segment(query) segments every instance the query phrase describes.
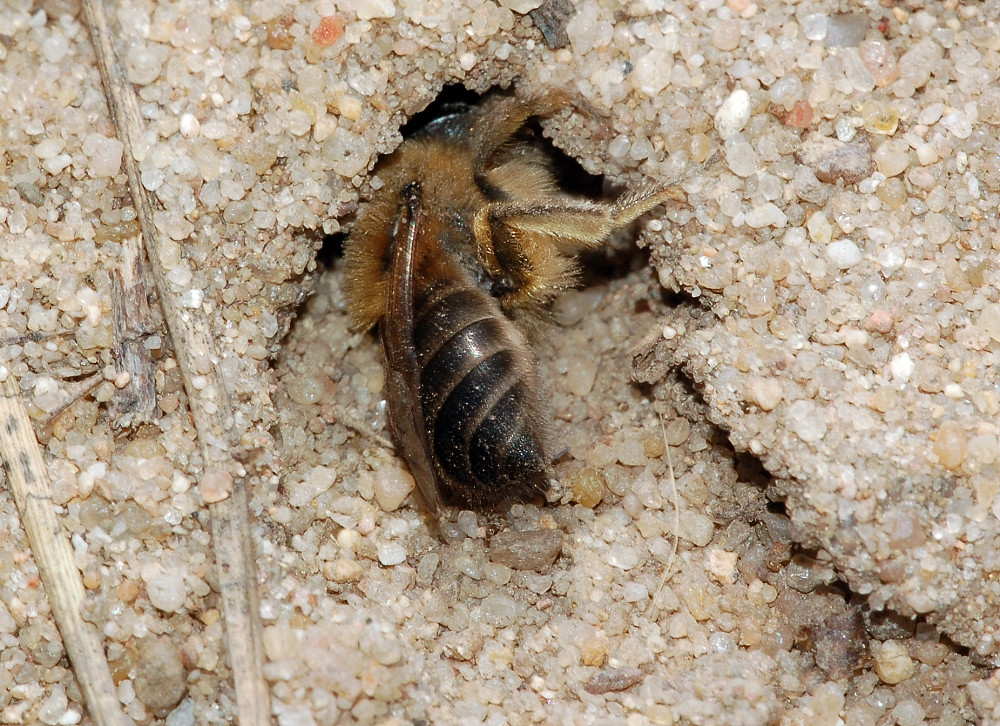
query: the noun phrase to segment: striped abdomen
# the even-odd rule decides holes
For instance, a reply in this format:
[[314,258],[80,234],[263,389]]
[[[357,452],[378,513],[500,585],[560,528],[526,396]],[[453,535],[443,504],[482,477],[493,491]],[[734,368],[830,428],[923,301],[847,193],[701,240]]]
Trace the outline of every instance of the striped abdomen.
[[413,342],[420,372],[420,401],[428,440],[444,499],[481,509],[510,500],[526,500],[540,491],[541,476],[548,463],[546,429],[536,369],[537,362],[521,332],[501,311],[495,300],[480,288],[443,282],[432,286],[415,302]]

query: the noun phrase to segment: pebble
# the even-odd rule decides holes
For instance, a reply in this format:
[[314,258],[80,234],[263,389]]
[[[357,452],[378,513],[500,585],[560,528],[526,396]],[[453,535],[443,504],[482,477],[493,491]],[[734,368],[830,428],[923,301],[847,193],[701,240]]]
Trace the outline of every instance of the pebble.
[[827,15],[818,13],[813,13],[803,17],[800,22],[803,34],[809,41],[821,41],[825,39],[828,32],[829,19]]
[[839,146],[819,159],[814,168],[815,175],[821,182],[834,183],[840,178],[846,184],[854,184],[871,175],[874,168],[870,149],[867,143],[863,141],[856,141]]
[[788,221],[787,216],[778,206],[771,202],[767,202],[762,205],[755,207],[746,214],[745,220],[748,226],[754,229],[760,229],[766,227],[782,228],[786,226]]
[[[345,27],[343,20],[337,15],[322,17],[319,23],[310,36],[319,47],[326,47],[334,44],[343,34]],[[302,91],[306,90],[304,85],[300,82],[299,86]]]
[[562,551],[563,535],[560,530],[551,529],[529,531],[502,531],[493,536],[490,542],[489,557],[492,562],[505,565],[518,570],[541,570],[550,566]]
[[180,301],[183,306],[189,309],[196,309],[200,308],[204,299],[204,293],[202,289],[193,288],[184,292],[181,296]]
[[136,696],[157,716],[165,716],[179,703],[186,693],[186,671],[183,664],[180,650],[170,637],[164,635],[159,637],[151,636],[143,640],[133,666],[133,686]]
[[827,426],[815,404],[809,400],[798,400],[789,406],[787,415],[789,428],[803,441],[807,443],[813,443],[822,439],[826,435]]
[[735,49],[739,46],[742,33],[740,22],[736,18],[722,21],[713,28],[711,35],[711,41],[714,47],[722,51],[731,51]]
[[862,117],[864,128],[871,133],[879,135],[890,136],[895,135],[900,119],[899,107],[893,102],[876,102],[865,104]]
[[826,27],[825,44],[829,47],[849,47],[858,45],[865,38],[870,22],[869,18],[866,14],[856,13],[838,13],[829,17]]
[[596,673],[584,686],[584,690],[593,695],[598,695],[618,691],[626,690],[640,683],[645,677],[645,673],[638,668],[626,666],[621,668],[611,669],[604,669]]
[[190,699],[186,699],[165,718],[165,726],[196,726],[195,709],[195,702]]
[[145,583],[149,599],[153,606],[165,612],[179,612],[183,607],[187,597],[187,592],[184,578],[181,574],[171,571],[165,571],[159,565],[150,565],[142,570],[142,578]]
[[520,14],[526,14],[542,6],[543,0],[498,0],[500,6],[505,7],[514,12]]
[[353,4],[357,17],[361,20],[370,20],[378,18],[391,18],[395,16],[395,6],[392,0],[356,0]]
[[812,106],[808,101],[802,99],[795,102],[794,106],[785,116],[784,123],[791,128],[806,129],[812,125],[814,118],[814,112]]
[[925,723],[925,711],[918,701],[912,699],[905,699],[896,704],[891,713],[895,721],[896,726],[920,726]]
[[814,643],[816,664],[830,679],[839,680],[851,676],[863,666],[868,657],[868,638],[860,609],[853,609],[846,612],[825,616],[809,627],[809,634]]
[[996,342],[1000,342],[1000,303],[989,303],[983,307],[976,322],[976,327]]
[[324,563],[323,571],[326,578],[337,583],[353,582],[361,579],[365,571],[364,567],[360,563],[355,560],[344,558],[338,558],[338,559]]
[[415,481],[409,471],[392,464],[385,464],[376,471],[374,495],[379,507],[386,512],[394,512],[401,506],[415,486]]
[[894,51],[886,42],[880,39],[869,39],[861,43],[858,50],[862,62],[871,74],[876,87],[885,87],[899,78],[899,71]]
[[377,555],[379,563],[384,566],[392,566],[402,564],[406,559],[406,550],[404,546],[397,542],[380,542],[377,546]]
[[754,377],[749,380],[747,386],[747,400],[755,404],[764,411],[771,411],[781,402],[783,390],[779,380],[772,378],[768,378]]
[[748,143],[740,142],[728,147],[725,151],[725,157],[727,165],[734,174],[741,177],[749,177],[757,171],[758,167],[758,157],[752,146]]
[[310,504],[319,496],[330,489],[336,481],[337,473],[335,469],[322,466],[316,466],[311,469],[302,481],[289,483],[286,489],[288,497],[288,504],[293,507],[299,508]]
[[906,648],[902,643],[896,640],[889,640],[876,647],[874,655],[874,671],[885,684],[894,685],[902,682],[913,676],[915,672],[915,665]]
[[625,433],[622,439],[616,448],[616,455],[619,462],[626,466],[643,466],[646,462],[646,457],[643,445],[641,439],[637,435],[629,433]]
[[595,468],[586,467],[572,472],[565,477],[565,483],[571,492],[573,501],[587,508],[592,509],[603,500],[605,488],[603,478]]
[[585,397],[591,392],[596,377],[598,366],[597,360],[594,356],[581,357],[575,358],[571,361],[566,373],[566,384],[570,393],[578,397]]
[[840,269],[848,269],[859,263],[862,258],[862,252],[856,243],[849,239],[842,239],[830,243],[827,247],[826,252],[831,262]]
[[811,240],[815,243],[821,245],[828,245],[832,239],[833,227],[825,213],[821,211],[817,211],[810,215],[806,223],[806,229]]
[[954,110],[941,117],[940,124],[958,139],[966,139],[971,135],[973,127],[971,122],[967,114],[960,110]]
[[199,491],[203,500],[207,503],[210,504],[222,501],[229,497],[232,491],[233,483],[232,475],[227,472],[217,469],[208,469],[203,473],[202,477],[199,481]]
[[40,706],[37,715],[38,719],[47,726],[54,726],[60,724],[68,709],[68,699],[64,688],[61,684],[57,684],[52,687],[50,695]]
[[485,620],[491,625],[498,628],[508,627],[516,621],[521,609],[516,601],[507,594],[500,592],[493,592],[482,601],[482,610]]
[[682,518],[681,523],[681,537],[699,547],[707,546],[711,541],[714,534],[714,524],[710,518],[702,514],[695,512],[686,512]]
[[915,364],[908,353],[903,352],[891,357],[889,364],[889,369],[893,380],[897,382],[905,382],[909,380],[913,373],[915,368]]
[[723,102],[715,116],[715,127],[721,138],[725,140],[743,130],[751,116],[751,100],[748,92],[741,88],[733,91],[731,95]]
[[956,421],[944,421],[939,425],[934,444],[934,452],[937,456],[940,464],[950,470],[960,470],[965,459],[968,445],[968,436],[964,427]]

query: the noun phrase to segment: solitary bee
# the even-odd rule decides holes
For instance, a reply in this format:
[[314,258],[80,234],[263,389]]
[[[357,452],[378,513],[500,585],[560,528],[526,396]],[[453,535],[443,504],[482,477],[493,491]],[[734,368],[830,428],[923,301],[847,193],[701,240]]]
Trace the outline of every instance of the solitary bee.
[[626,195],[612,203],[573,197],[559,191],[551,158],[523,129],[530,118],[548,117],[569,104],[565,95],[553,93],[525,101],[499,94],[439,118],[405,141],[377,170],[384,185],[362,212],[345,247],[345,292],[356,329],[367,330],[378,324],[385,368],[390,429],[429,507],[435,512],[445,503],[481,510],[540,494],[545,474],[555,452],[537,361],[525,334],[559,292],[573,286],[579,273],[574,254],[600,244],[612,231],[626,225],[673,194],[671,189]]

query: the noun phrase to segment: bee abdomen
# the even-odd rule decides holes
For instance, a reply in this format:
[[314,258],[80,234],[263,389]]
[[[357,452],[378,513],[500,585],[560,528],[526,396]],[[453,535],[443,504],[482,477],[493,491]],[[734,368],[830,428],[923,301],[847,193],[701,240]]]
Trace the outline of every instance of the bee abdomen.
[[418,358],[422,362],[421,403],[431,445],[452,498],[483,508],[507,499],[522,499],[536,491],[536,480],[547,464],[545,438],[533,356],[511,321],[502,315],[493,298],[474,288],[429,295],[418,314],[414,334]]

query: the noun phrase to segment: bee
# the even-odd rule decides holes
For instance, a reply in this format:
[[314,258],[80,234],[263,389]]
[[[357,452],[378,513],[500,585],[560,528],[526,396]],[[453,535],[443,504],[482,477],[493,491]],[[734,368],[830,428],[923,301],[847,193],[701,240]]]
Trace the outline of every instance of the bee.
[[545,391],[528,337],[556,294],[575,285],[579,273],[575,253],[597,246],[610,235],[674,194],[670,188],[625,195],[613,202],[574,197],[560,191],[551,158],[524,128],[530,119],[547,117],[570,105],[565,94],[551,93],[526,101],[504,95],[488,95],[479,105],[457,109],[429,123],[382,162],[377,174],[384,183],[361,213],[345,245],[345,293],[356,330],[378,329],[383,355],[390,431],[429,508],[436,513],[444,503],[483,510],[534,497],[543,491],[545,475],[555,454]]

